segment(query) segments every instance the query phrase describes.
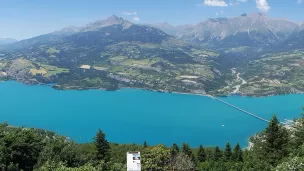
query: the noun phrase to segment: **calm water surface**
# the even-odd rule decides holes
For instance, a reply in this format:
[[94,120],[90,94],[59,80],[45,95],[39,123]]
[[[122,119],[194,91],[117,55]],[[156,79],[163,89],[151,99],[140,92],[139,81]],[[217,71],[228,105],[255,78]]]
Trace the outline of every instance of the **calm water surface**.
[[[227,141],[233,144],[239,142],[244,148],[248,143],[248,138],[255,133],[264,129],[267,124],[244,113],[234,109],[213,99],[206,97],[191,95],[169,94],[152,92],[133,89],[125,89],[115,92],[111,92],[98,90],[76,91],[61,91],[55,90],[48,86],[36,85],[24,85],[20,83],[11,81],[0,83],[0,122],[8,121],[10,125],[33,127],[47,129],[63,135],[65,135],[78,142],[90,142],[99,127],[106,132],[109,141],[121,143],[137,143],[142,144],[145,140],[151,145],[160,143],[168,145],[186,142],[193,146],[197,146],[202,143],[205,146],[224,146]],[[289,95],[258,98],[243,97],[233,96],[221,99],[268,119],[275,113],[279,116],[280,120],[289,119],[300,117],[301,107],[304,106],[304,94],[299,94],[295,95]]]

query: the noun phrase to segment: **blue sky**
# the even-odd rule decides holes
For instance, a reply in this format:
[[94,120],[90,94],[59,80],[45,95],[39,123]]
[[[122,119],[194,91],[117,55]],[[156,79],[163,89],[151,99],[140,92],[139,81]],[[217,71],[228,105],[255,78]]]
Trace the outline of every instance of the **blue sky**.
[[195,24],[208,18],[221,17],[231,17],[238,16],[243,13],[252,13],[261,12],[266,13],[271,17],[288,19],[296,22],[300,22],[304,21],[304,3],[300,0],[0,0],[0,38],[8,38],[24,39],[54,31],[70,25],[81,26],[93,21],[106,18],[114,14],[122,17],[136,23],[150,23],[167,22],[174,25],[189,24]]

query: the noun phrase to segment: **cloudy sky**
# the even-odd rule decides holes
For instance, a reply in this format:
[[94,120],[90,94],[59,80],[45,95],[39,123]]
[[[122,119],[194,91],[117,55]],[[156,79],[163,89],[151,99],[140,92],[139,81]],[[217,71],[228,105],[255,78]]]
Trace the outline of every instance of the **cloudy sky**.
[[269,17],[288,19],[296,22],[300,22],[304,21],[304,2],[301,0],[149,0],[60,0],[0,0],[0,38],[8,38],[24,39],[54,31],[70,25],[81,26],[93,21],[106,18],[114,14],[125,18],[135,23],[150,23],[167,22],[174,25],[189,24],[194,24],[199,22],[208,18],[221,17],[233,17],[241,15],[243,13],[255,13],[259,12],[266,13]]

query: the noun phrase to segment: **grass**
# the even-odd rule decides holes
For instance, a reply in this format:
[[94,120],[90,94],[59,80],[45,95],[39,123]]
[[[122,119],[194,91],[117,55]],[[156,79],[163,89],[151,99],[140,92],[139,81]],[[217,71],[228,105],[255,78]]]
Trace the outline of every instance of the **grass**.
[[123,65],[134,66],[140,65],[141,66],[150,66],[150,61],[149,59],[137,60],[132,59],[128,59],[124,61],[123,64]]
[[[10,67],[14,68],[16,70],[26,70],[31,74],[34,76],[38,74],[40,74],[44,76],[44,77],[48,77],[62,73],[70,72],[69,71],[69,69],[63,68],[61,68],[54,66],[44,64],[34,63],[33,65],[33,62],[22,58],[20,58],[13,61],[11,66]],[[0,68],[0,70],[3,65],[3,63],[1,63]]]
[[44,69],[48,72],[43,76],[48,77],[62,73],[66,73],[69,72],[69,69],[56,67],[57,66],[45,65],[41,65],[41,69],[42,68]]
[[97,70],[101,71],[108,70],[108,68],[107,67],[97,66],[93,66],[94,69]]
[[47,51],[49,54],[60,53],[60,50],[58,50],[54,48],[49,48]]
[[30,71],[29,71],[32,75],[36,75],[39,74],[44,75],[48,73],[45,69],[41,68],[39,69],[30,69]]
[[202,65],[186,65],[186,70],[185,68],[182,72],[183,75],[193,75],[200,76],[206,78],[212,79],[214,78],[214,74],[213,73],[208,66]]
[[39,69],[35,68],[31,68],[29,71],[29,73],[30,73],[35,76],[35,75],[40,74],[44,76],[45,77],[50,77],[54,75],[58,75],[57,74],[69,72],[69,69],[56,67],[57,66],[45,65],[41,65]]
[[196,56],[208,57],[212,57],[220,55],[219,54],[215,52],[203,50],[191,49],[191,53]]
[[1,71],[4,67],[5,69],[6,63],[2,62],[0,62],[0,63],[0,69]]
[[21,58],[14,60],[13,65],[13,67],[17,69],[18,70],[20,70],[26,68],[32,69],[30,68],[34,68],[36,67],[32,64],[33,63],[25,59]]
[[111,68],[110,71],[111,72],[118,73],[119,72],[123,72],[127,69],[123,66],[115,66]]
[[139,44],[138,45],[142,48],[152,49],[155,48],[160,48],[161,46],[157,44],[147,43],[142,43],[144,44],[141,43]]
[[128,58],[124,56],[117,56],[115,57],[110,58],[110,60],[117,62],[122,62]]

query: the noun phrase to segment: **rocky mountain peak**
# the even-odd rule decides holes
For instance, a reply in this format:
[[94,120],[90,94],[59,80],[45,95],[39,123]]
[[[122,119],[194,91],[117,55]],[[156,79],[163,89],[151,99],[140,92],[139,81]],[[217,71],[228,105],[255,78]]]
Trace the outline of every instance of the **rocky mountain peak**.
[[129,21],[115,15],[112,15],[112,16],[104,20],[99,20],[89,24],[85,26],[86,27],[82,30],[81,30],[82,32],[91,31],[95,31],[101,28],[110,26],[115,25],[121,25],[125,28],[128,28],[133,25],[133,23]]
[[122,24],[127,20],[125,20],[122,18],[115,15],[112,15],[112,16],[106,19],[105,22],[107,22],[109,24]]
[[221,23],[229,21],[228,20],[228,18],[220,17],[218,18],[209,18],[208,21],[211,22],[216,22]]
[[53,34],[58,35],[68,35],[73,34],[79,32],[82,28],[83,27],[69,26],[67,27],[66,27],[58,31],[53,32]]
[[180,32],[177,36],[179,38],[197,42],[209,42],[223,44],[227,45],[227,42],[234,42],[228,45],[232,46],[234,45],[239,46],[240,44],[249,45],[247,44],[254,45],[276,43],[279,41],[283,41],[297,26],[296,24],[284,19],[274,19],[269,17],[263,13],[258,13],[246,14],[246,13],[236,17],[230,18],[214,18],[208,19],[198,24],[190,29],[185,29]]

